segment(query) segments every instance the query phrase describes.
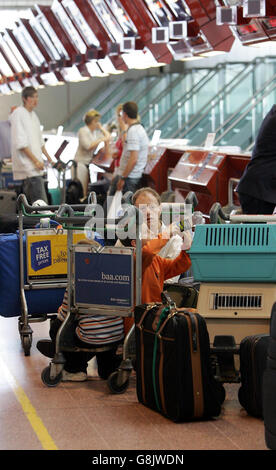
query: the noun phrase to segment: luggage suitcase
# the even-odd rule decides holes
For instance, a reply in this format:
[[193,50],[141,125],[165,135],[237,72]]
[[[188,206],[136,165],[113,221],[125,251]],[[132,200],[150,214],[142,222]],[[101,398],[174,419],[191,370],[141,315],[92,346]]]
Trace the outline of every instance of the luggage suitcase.
[[180,309],[159,304],[145,304],[135,307],[134,313],[135,317],[136,353],[136,384],[138,400],[143,404],[176,422],[200,419],[208,419],[218,416],[221,411],[221,405],[225,398],[225,391],[222,385],[215,380],[211,367],[209,337],[205,321],[194,309]]
[[84,195],[83,193],[83,189],[81,181],[77,178],[77,163],[73,160],[68,161],[66,165],[67,167],[70,162],[72,164],[73,170],[73,176],[72,180],[68,183],[66,190],[65,198],[65,202],[68,204],[80,204],[81,200],[82,199]]
[[[0,214],[0,234],[7,234],[14,233],[18,230],[19,226],[19,218],[17,214]],[[35,224],[34,220],[27,217],[23,216],[23,228],[25,229],[29,228],[33,228]]]
[[268,448],[272,450],[276,450],[276,402],[275,398],[276,394],[276,303],[273,304],[270,325],[270,333],[267,358],[267,367],[264,372],[263,381],[263,413],[265,432],[265,441]]
[[195,286],[190,286],[182,284],[174,283],[168,284],[170,283],[164,283],[164,291],[168,293],[170,297],[175,303],[178,308],[187,307],[196,308],[197,304],[198,296],[198,291]]
[[16,214],[17,193],[15,191],[9,190],[0,190],[0,214]]
[[248,414],[256,417],[263,418],[263,412],[262,385],[264,371],[266,367],[267,355],[269,338],[269,334],[258,334],[245,337],[240,344],[240,370],[241,386],[238,392],[238,397],[240,404],[244,407]]
[[[11,317],[20,316],[21,312],[20,289],[20,272],[19,249],[19,239],[18,234],[2,234],[0,237],[0,296],[1,300],[0,309],[0,316],[7,317]],[[53,288],[51,289],[33,289],[27,290],[25,294],[28,307],[28,313],[31,315],[38,315],[48,313],[56,313],[63,300],[65,288]],[[26,282],[26,267],[25,265],[24,282]],[[25,238],[24,241],[24,256],[26,256],[25,251]]]

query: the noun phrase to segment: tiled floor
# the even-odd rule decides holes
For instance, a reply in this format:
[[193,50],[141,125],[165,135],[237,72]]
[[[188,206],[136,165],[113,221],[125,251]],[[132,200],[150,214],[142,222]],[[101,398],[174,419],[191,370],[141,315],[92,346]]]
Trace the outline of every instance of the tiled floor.
[[61,383],[56,387],[49,388],[43,384],[40,375],[43,369],[50,361],[38,352],[35,345],[38,339],[48,337],[48,322],[31,324],[33,331],[33,344],[30,356],[25,357],[20,342],[16,318],[7,319],[0,316],[0,450],[38,450],[54,448],[61,450],[128,450],[162,450],[266,450],[263,421],[248,416],[239,404],[237,397],[238,385],[226,384],[226,397],[221,416],[217,419],[204,422],[174,423],[145,407],[137,401],[135,386],[135,376],[131,376],[130,385],[126,392],[120,395],[111,395],[105,382],[98,378],[92,363],[90,369],[93,374],[87,382],[79,383]]

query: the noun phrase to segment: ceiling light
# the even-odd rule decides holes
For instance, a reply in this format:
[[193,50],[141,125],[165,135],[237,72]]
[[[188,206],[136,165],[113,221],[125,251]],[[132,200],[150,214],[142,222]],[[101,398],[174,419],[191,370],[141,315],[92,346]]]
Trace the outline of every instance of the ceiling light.
[[41,78],[46,86],[55,86],[62,85],[65,83],[60,81],[59,81],[56,76],[53,72],[48,72],[50,73],[44,73],[40,75],[41,77]]
[[92,77],[103,77],[108,76],[108,73],[105,73],[99,66],[96,60],[94,60],[86,63],[86,65],[87,69],[91,76]]
[[97,61],[100,68],[105,74],[119,74],[123,73],[123,70],[116,69],[111,60],[110,57],[106,56],[104,58],[100,59]]

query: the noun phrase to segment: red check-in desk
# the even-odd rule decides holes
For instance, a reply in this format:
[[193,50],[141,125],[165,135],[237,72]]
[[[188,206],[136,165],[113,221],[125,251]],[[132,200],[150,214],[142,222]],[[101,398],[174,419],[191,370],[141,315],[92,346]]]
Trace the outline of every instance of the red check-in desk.
[[176,201],[181,201],[187,195],[189,191],[194,191],[198,199],[198,204],[197,209],[208,215],[211,206],[215,202],[220,202],[223,207],[228,204],[228,183],[230,178],[239,179],[250,159],[250,154],[246,153],[236,153],[227,151],[209,150],[203,148],[189,147],[180,148],[166,148],[158,147],[156,151],[152,153],[145,170],[148,185],[156,189],[159,194],[168,189],[168,184],[176,193]]

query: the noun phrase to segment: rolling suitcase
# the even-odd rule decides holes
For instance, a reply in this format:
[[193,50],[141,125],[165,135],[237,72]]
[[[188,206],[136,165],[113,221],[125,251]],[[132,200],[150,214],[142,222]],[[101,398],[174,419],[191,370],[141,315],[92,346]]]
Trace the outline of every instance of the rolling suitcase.
[[267,367],[264,372],[263,381],[263,413],[265,432],[265,441],[268,448],[272,450],[276,450],[276,402],[275,398],[276,394],[276,303],[273,304],[270,325],[270,333],[267,358]]
[[9,190],[5,190],[1,189],[0,192],[0,214],[16,214],[17,194],[15,191]]
[[238,392],[238,398],[240,403],[247,412],[250,415],[261,418],[263,417],[263,403],[262,384],[264,371],[266,367],[267,353],[268,350],[269,334],[258,334],[245,337],[240,344],[240,370],[241,386]]
[[176,422],[200,419],[209,419],[220,415],[221,405],[225,398],[225,389],[214,378],[211,367],[209,337],[205,321],[194,309],[180,309],[160,304],[146,304],[135,307],[136,363],[136,385],[138,400],[143,404]]

